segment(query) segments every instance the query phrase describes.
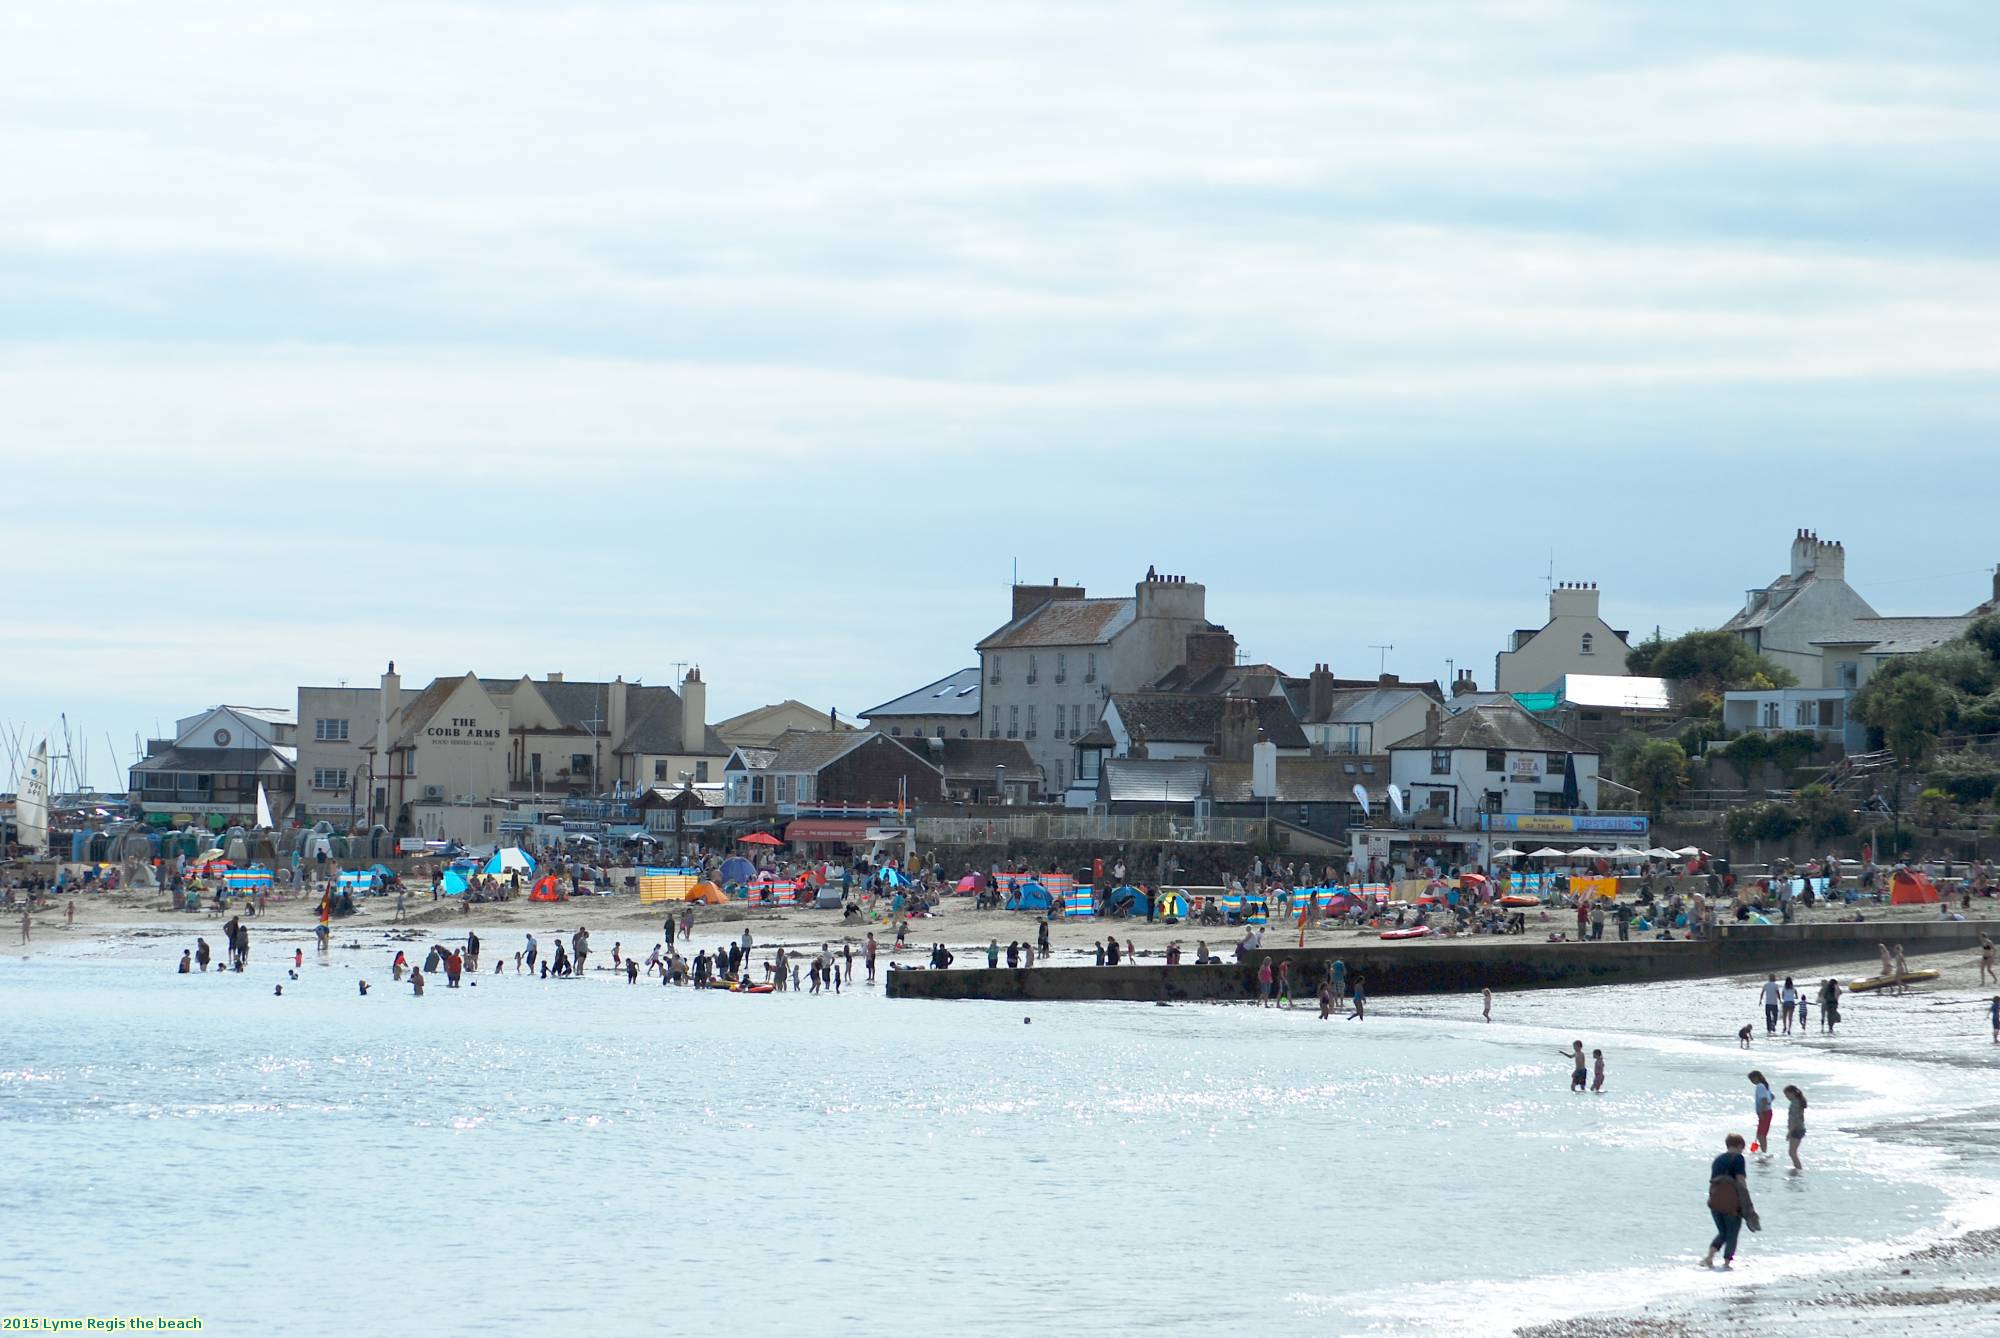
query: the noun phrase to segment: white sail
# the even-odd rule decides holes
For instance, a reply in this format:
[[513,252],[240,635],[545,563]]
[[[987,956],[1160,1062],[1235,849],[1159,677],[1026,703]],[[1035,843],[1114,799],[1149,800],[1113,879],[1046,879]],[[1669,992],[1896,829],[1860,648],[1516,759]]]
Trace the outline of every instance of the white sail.
[[256,805],[256,824],[259,829],[274,830],[275,828],[264,785],[260,781],[257,788]]
[[48,850],[49,766],[47,742],[43,740],[29,756],[27,767],[17,784],[16,817],[17,839],[30,855],[46,855]]

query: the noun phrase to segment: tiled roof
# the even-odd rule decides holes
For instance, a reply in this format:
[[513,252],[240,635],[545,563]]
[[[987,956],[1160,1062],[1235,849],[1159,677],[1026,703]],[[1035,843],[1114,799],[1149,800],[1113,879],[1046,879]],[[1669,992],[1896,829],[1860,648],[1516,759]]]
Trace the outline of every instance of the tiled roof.
[[1509,749],[1519,751],[1557,752],[1596,755],[1598,750],[1536,719],[1514,702],[1500,704],[1480,705],[1443,718],[1434,729],[1426,729],[1388,746],[1393,751],[1413,749]]
[[1266,695],[1283,690],[1284,685],[1292,681],[1280,670],[1267,664],[1217,666],[1190,681],[1187,665],[1180,665],[1170,670],[1153,684],[1153,690],[1208,695]]
[[744,770],[767,770],[779,751],[775,748],[740,746],[733,750],[731,761],[740,761]]
[[862,712],[863,718],[873,720],[879,717],[945,715],[978,716],[980,709],[980,668],[975,666],[956,672],[932,683]]
[[1312,723],[1347,724],[1374,723],[1404,707],[1414,698],[1429,698],[1422,689],[1411,685],[1399,685],[1355,690],[1335,691],[1332,695],[1326,720]]
[[1254,704],[1260,728],[1267,739],[1282,749],[1302,749],[1310,746],[1286,698],[1233,698],[1175,693],[1115,693],[1111,700],[1129,736],[1141,733],[1150,741],[1215,743],[1226,701],[1247,700]]
[[1087,645],[1105,644],[1134,620],[1136,605],[1134,597],[1094,599],[1052,600],[1005,624],[978,644],[978,650],[1024,647]]
[[1074,740],[1072,746],[1084,748],[1110,748],[1115,746],[1115,742],[1105,722],[1100,718],[1092,728]]
[[1202,797],[1207,789],[1208,764],[1200,760],[1122,758],[1103,761],[1099,793],[1106,802],[1189,803]]

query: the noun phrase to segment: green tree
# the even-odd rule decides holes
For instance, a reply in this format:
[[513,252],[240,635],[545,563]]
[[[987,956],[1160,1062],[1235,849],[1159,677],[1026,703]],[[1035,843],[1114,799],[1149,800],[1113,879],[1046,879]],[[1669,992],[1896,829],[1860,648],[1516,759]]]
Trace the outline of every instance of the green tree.
[[1935,836],[1954,817],[1954,807],[1950,795],[1942,789],[1927,788],[1919,795],[1916,805],[1915,816],[1918,822],[1929,827]]
[[1633,648],[1627,659],[1628,672],[1673,680],[1690,697],[1753,686],[1784,687],[1797,685],[1795,676],[1752,651],[1742,639],[1731,633],[1719,631],[1694,631],[1669,640],[1650,639]]
[[1950,685],[1919,667],[1904,667],[1893,662],[1882,669],[1858,692],[1851,707],[1854,717],[1881,732],[1884,744],[1896,757],[1900,771],[1922,766],[1938,748],[1939,737],[1952,721],[1960,696]]
[[1851,827],[1851,811],[1824,783],[1815,783],[1801,788],[1795,799],[1793,811],[1800,828],[1816,839],[1836,838],[1847,834]]
[[1965,634],[1966,641],[1982,650],[1990,660],[2000,663],[2000,614],[1988,614],[1974,621]]
[[1688,779],[1688,756],[1676,741],[1648,740],[1635,751],[1630,764],[1629,781],[1647,803],[1652,818],[1657,821],[1664,806],[1679,796],[1686,787]]
[[1968,751],[1944,753],[1936,758],[1925,776],[1927,786],[1942,790],[1958,804],[1977,804],[1991,798],[2000,785],[2000,757]]
[[1798,818],[1787,805],[1774,801],[1759,801],[1741,805],[1730,811],[1725,823],[1727,834],[1732,841],[1742,843],[1763,840],[1784,840],[1798,828]]

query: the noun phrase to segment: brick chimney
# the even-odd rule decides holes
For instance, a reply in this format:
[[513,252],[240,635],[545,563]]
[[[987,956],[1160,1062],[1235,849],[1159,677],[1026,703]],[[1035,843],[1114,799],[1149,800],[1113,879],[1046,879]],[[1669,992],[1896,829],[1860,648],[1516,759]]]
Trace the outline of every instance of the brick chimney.
[[1237,646],[1235,638],[1225,629],[1188,631],[1185,638],[1184,660],[1186,681],[1191,682],[1216,669],[1234,666]]
[[1807,529],[1801,528],[1796,531],[1790,554],[1790,575],[1794,578],[1802,577],[1814,570],[1819,545],[1817,536]]
[[1251,698],[1231,696],[1223,699],[1214,752],[1220,762],[1251,762],[1253,749],[1259,736],[1257,705]]
[[1325,722],[1330,714],[1335,678],[1328,664],[1315,664],[1308,678],[1308,720],[1312,722]]
[[706,738],[706,686],[697,666],[690,666],[681,685],[682,710],[681,715],[681,744],[688,751],[699,751],[704,747]]
[[1056,600],[1083,600],[1086,592],[1082,586],[1063,586],[1058,579],[1046,585],[1015,584],[1012,588],[1012,610],[1010,621]]
[[1477,688],[1474,672],[1469,669],[1462,669],[1457,671],[1456,676],[1451,686],[1451,693],[1453,697],[1460,696],[1476,692]]
[[1815,560],[1815,569],[1818,576],[1839,581],[1844,579],[1844,545],[1836,541],[1823,541],[1818,544]]

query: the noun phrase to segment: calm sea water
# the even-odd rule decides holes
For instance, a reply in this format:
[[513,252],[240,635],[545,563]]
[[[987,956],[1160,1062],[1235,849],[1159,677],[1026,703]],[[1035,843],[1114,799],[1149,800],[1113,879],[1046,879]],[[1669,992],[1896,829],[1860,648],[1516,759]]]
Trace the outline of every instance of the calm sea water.
[[[201,1314],[213,1333],[474,1332],[538,1321],[567,1332],[878,1331],[922,1322],[956,1333],[1015,1334],[1034,1329],[1324,1334],[1504,1333],[1518,1324],[1843,1268],[1899,1242],[1991,1221],[1993,1149],[1972,1134],[1998,1098],[1983,1019],[1969,1008],[1858,1000],[1839,1048],[1807,1040],[1737,1052],[1732,1033],[1753,1012],[1748,990],[1713,983],[1500,997],[1494,1026],[1478,1023],[1476,999],[1385,1000],[1365,1024],[1241,1007],[1034,1006],[890,1002],[871,991],[743,998],[627,984],[607,973],[568,983],[511,976],[417,999],[387,983],[387,951],[341,952],[286,982],[290,940],[267,932],[256,971],[217,978],[172,974],[179,942],[130,955],[0,962],[0,1128],[8,1168],[0,1180],[0,1291],[7,1314]],[[1691,1266],[1706,1239],[1705,1168],[1727,1130],[1748,1131],[1750,1065],[1812,1095],[1807,1175],[1760,1166],[1754,1183],[1766,1223],[1730,1279]],[[1560,1049],[1574,1036],[1608,1051],[1609,1092],[1572,1097]]]

